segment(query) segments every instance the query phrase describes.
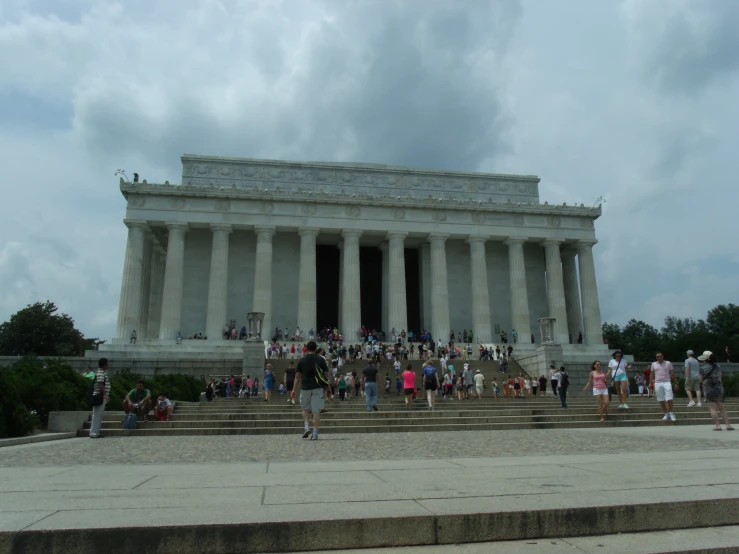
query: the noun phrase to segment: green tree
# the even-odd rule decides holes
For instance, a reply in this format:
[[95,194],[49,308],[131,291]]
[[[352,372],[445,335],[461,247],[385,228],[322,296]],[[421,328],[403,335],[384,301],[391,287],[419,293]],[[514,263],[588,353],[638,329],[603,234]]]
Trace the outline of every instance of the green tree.
[[631,319],[622,330],[623,340],[624,344],[623,348],[624,352],[633,354],[636,360],[653,360],[656,351],[661,348],[661,336],[658,330],[652,326],[640,320]]
[[718,305],[709,311],[706,320],[710,331],[714,334],[721,337],[728,338],[739,334],[739,306],[731,303],[727,305]]
[[602,331],[604,339],[608,343],[609,348],[627,350],[623,342],[623,335],[620,327],[616,324],[605,322],[602,325]]
[[0,325],[0,355],[7,356],[17,356],[34,355],[44,357],[77,356],[83,356],[86,348],[90,350],[97,339],[85,339],[84,335],[75,327],[73,319],[66,314],[57,314],[58,309],[53,302],[48,301],[44,303],[38,302],[23,309],[11,316],[10,320]]

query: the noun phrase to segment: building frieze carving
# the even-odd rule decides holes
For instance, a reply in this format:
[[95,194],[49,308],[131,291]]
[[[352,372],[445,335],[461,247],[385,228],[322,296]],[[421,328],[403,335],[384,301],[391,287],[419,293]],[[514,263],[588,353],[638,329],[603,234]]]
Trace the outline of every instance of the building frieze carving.
[[406,213],[404,209],[402,208],[394,208],[391,213],[394,218],[397,219],[401,220],[405,218]]
[[216,200],[214,205],[216,210],[223,211],[229,211],[231,206],[231,204],[229,200],[225,199],[218,199],[220,200]]
[[183,198],[172,197],[169,202],[171,207],[175,209],[182,209],[184,208],[186,204],[186,200]]

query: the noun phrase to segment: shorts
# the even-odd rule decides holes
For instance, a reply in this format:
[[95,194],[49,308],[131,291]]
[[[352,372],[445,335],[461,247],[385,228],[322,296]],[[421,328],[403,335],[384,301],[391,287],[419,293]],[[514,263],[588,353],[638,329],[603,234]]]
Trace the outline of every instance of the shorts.
[[617,381],[627,381],[627,376],[625,375],[626,374],[620,373],[612,380]]
[[300,391],[300,405],[303,410],[310,411],[315,413],[324,408],[324,390],[321,388],[306,390],[304,389]]
[[414,392],[414,388],[405,388],[404,390],[404,394],[405,396],[409,396],[413,394]]
[[294,381],[287,381],[286,388],[286,390],[289,394],[294,388]]
[[435,381],[426,381],[424,384],[424,389],[428,391],[428,390],[435,391],[437,390],[437,385]]
[[516,390],[520,390],[521,388],[520,384],[516,383],[514,383],[513,388]]
[[158,421],[167,421],[167,413],[165,409],[165,411],[161,411],[157,410],[156,412],[156,416]]
[[639,384],[638,389],[639,394],[643,394],[644,390],[644,386]]
[[477,393],[480,394],[482,393],[483,387],[478,387],[476,386],[475,388]]
[[701,392],[701,384],[699,380],[687,380],[685,383],[685,390],[688,391],[697,392],[695,393]]
[[602,395],[604,396],[608,396],[608,391],[607,387],[606,389],[593,388],[593,395],[596,396]]
[[655,385],[655,390],[657,397],[657,401],[668,401],[673,400],[674,396],[671,382],[656,382]]

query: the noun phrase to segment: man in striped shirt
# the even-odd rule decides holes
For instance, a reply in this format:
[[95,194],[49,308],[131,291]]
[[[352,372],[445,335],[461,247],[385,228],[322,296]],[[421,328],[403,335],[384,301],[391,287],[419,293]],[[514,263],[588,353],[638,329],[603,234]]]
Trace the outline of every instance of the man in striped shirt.
[[96,371],[93,391],[92,412],[92,421],[90,431],[90,438],[100,438],[100,432],[105,405],[109,402],[109,395],[111,387],[110,379],[107,376],[108,362],[107,358],[101,358],[98,362],[99,369]]

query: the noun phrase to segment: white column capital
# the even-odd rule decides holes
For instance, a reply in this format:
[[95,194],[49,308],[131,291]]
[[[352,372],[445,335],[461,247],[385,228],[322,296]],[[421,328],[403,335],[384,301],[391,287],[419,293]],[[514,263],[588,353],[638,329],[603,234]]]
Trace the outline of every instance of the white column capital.
[[566,259],[569,260],[574,260],[578,253],[576,248],[572,245],[568,245],[561,250],[561,257],[564,261]]
[[546,247],[547,246],[559,246],[564,243],[564,239],[554,238],[548,238],[542,241],[541,240],[541,245]]
[[298,231],[299,236],[303,237],[304,236],[311,236],[316,237],[320,233],[320,229],[318,228],[300,227]]
[[170,231],[175,230],[181,230],[185,232],[189,231],[189,227],[187,223],[179,222],[165,222],[165,225]]
[[219,231],[223,231],[228,233],[232,233],[233,229],[232,225],[228,224],[210,224],[210,229],[214,232]]
[[276,231],[276,226],[254,226],[254,232],[259,236],[266,236],[270,237],[274,235]]
[[449,234],[435,233],[430,233],[427,238],[431,244],[444,244],[447,239],[449,238]]
[[591,251],[593,246],[599,242],[595,239],[584,239],[582,240],[578,240],[573,246],[578,253],[582,251]]
[[529,238],[527,237],[509,237],[503,241],[503,243],[509,246],[519,244],[523,244],[527,242],[528,242]]
[[485,243],[489,240],[489,236],[481,235],[469,235],[465,240],[468,244],[479,243]]
[[344,229],[341,234],[341,235],[345,240],[352,239],[356,239],[358,240],[362,235],[362,230]]
[[386,234],[387,239],[390,240],[404,240],[408,235],[408,233],[406,232],[391,231]]
[[144,220],[128,219],[124,219],[123,221],[125,225],[129,228],[133,228],[135,227],[143,229],[146,231],[149,231],[149,226],[148,221]]

